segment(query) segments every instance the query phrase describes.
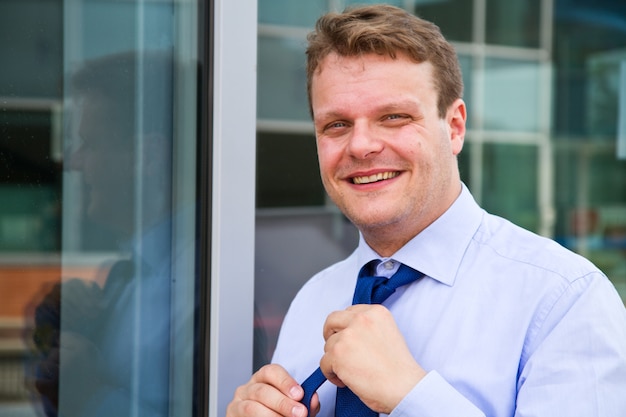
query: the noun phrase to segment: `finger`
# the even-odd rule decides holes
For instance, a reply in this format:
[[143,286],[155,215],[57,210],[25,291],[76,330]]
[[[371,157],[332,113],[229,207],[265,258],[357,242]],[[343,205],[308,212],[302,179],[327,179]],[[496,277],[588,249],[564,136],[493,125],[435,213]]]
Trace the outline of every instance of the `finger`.
[[284,368],[274,363],[263,367],[253,375],[250,381],[236,390],[233,400],[229,406],[229,417],[258,416],[277,416],[306,417],[307,411],[305,406],[299,402],[304,393],[301,387],[289,374]]
[[390,311],[384,305],[380,304],[356,304],[350,306],[345,309],[345,311],[355,314],[385,314]]
[[239,400],[237,401],[233,401],[227,406],[226,415],[225,417],[281,417],[281,415],[267,408],[262,404],[253,401],[247,400]]
[[316,392],[312,397],[310,409],[311,407],[310,415],[307,417],[314,417],[319,413],[321,405],[319,400],[319,396]]
[[350,323],[352,318],[353,312],[347,309],[340,311],[336,311],[330,314],[327,318],[324,324],[323,331],[323,336],[325,340],[328,340],[332,335],[341,331],[347,327]]
[[301,400],[304,394],[304,392],[297,381],[281,366],[274,364],[270,364],[264,366],[252,376],[251,382],[257,382],[267,384],[274,387],[283,394],[296,401]]
[[274,417],[278,416],[291,417],[306,417],[307,413],[306,407],[297,401],[290,398],[281,392],[275,387],[266,383],[255,382],[251,382],[236,389],[234,400],[229,404],[227,417]]
[[344,310],[331,313],[327,318],[324,325],[323,334],[326,341],[334,334],[340,332],[353,324],[357,320],[360,325],[370,326],[379,318],[384,317],[384,315],[390,315],[389,311],[382,305],[376,305],[359,304],[355,305],[351,305]]
[[337,375],[334,368],[335,365],[333,361],[337,356],[334,355],[332,346],[335,338],[331,338],[327,342],[325,346],[325,353],[320,360],[320,368],[322,372],[329,382],[339,387],[344,387],[345,385],[341,379]]
[[277,412],[266,407],[260,403],[252,401],[241,401],[239,402],[232,402],[227,408],[226,417],[307,417],[307,412],[305,407],[303,407],[303,411],[293,411],[290,413]]

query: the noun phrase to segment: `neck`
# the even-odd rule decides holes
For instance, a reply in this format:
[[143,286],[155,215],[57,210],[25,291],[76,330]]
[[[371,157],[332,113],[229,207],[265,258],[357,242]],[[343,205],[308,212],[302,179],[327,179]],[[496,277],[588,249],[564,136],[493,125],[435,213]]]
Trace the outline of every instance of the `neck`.
[[413,219],[406,219],[390,224],[368,225],[356,225],[362,234],[364,239],[373,250],[382,257],[391,257],[406,244],[434,222],[450,208],[461,192],[461,185],[459,181],[458,191],[456,189],[439,209],[433,212],[437,214],[430,216],[415,215]]
[[396,230],[387,226],[388,227],[381,227],[380,230],[370,230],[361,229],[361,232],[366,243],[381,257],[391,257],[400,249],[420,232],[422,229],[412,233],[406,233],[406,230]]

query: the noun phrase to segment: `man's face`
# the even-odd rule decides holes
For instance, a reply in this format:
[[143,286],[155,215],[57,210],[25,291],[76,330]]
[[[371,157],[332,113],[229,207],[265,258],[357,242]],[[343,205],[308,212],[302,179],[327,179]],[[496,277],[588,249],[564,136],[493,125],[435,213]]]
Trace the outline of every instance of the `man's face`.
[[[435,220],[453,203],[461,189],[456,156],[461,151],[465,132],[465,107],[463,101],[459,99],[449,107],[446,118],[440,119],[437,109],[438,96],[433,84],[432,65],[428,62],[417,64],[402,55],[395,59],[373,54],[356,57],[341,57],[332,53],[323,60],[312,80],[311,97],[322,181],[328,194],[350,220],[359,228],[370,245],[382,255],[388,256]],[[387,243],[375,242],[383,238]]]
[[69,167],[82,173],[88,195],[86,211],[88,215],[92,220],[110,227],[119,232],[127,232],[131,228],[133,216],[134,187],[135,177],[133,169],[132,147],[130,141],[115,122],[107,102],[98,96],[94,95],[87,95],[83,101],[81,109],[82,116],[80,121],[79,132],[81,143],[77,150],[71,155]]

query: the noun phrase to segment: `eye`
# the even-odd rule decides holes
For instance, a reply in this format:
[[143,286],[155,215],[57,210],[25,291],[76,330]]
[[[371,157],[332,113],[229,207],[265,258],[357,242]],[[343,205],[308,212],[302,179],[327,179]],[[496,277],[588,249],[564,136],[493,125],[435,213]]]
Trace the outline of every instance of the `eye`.
[[389,114],[383,116],[380,123],[384,126],[393,127],[400,127],[411,121],[412,119],[408,114],[397,113]]
[[327,133],[339,132],[348,127],[347,123],[343,121],[334,121],[330,123],[329,123],[324,126],[323,131]]
[[336,121],[338,122],[335,122],[328,124],[326,128],[328,129],[337,128],[341,128],[346,126],[346,123],[341,121]]
[[408,118],[408,116],[403,114],[392,114],[385,116],[385,118],[383,119],[389,120],[393,120],[404,119]]

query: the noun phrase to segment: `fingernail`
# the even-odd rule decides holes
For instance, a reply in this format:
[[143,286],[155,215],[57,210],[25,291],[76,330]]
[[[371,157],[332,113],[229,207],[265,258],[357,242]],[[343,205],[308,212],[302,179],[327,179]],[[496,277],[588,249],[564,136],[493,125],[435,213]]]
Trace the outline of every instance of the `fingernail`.
[[297,385],[294,385],[289,391],[290,397],[293,399],[299,400],[303,395],[303,392],[301,387]]
[[307,417],[307,411],[306,407],[300,404],[301,405],[297,405],[292,408],[292,416],[295,417]]

